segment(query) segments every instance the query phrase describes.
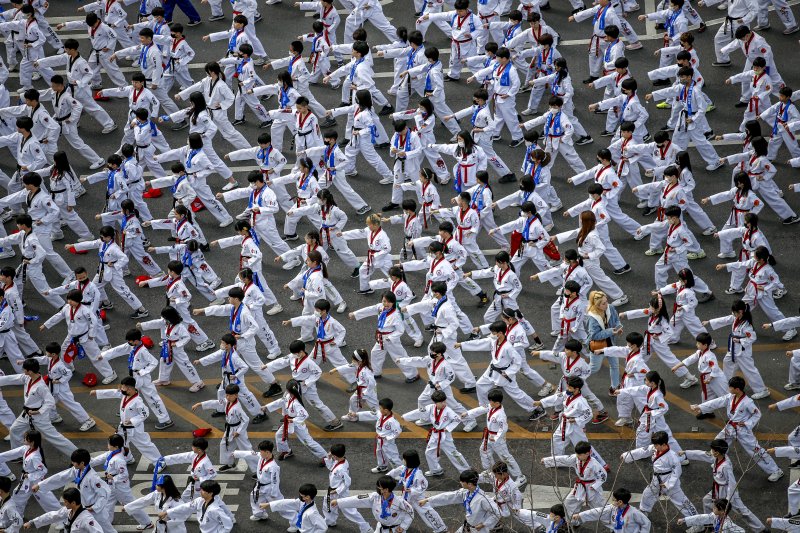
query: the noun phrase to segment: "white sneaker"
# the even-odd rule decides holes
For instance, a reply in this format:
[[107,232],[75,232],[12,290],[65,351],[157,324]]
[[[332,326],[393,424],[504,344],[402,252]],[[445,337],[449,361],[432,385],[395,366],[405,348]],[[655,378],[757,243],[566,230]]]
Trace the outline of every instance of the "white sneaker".
[[223,191],[229,191],[234,189],[238,187],[238,183],[236,182],[229,182],[224,186],[222,188]]
[[[286,529],[287,533],[296,533],[299,531],[297,527],[293,526],[291,526]],[[272,0],[268,0],[267,2],[268,6],[270,4],[280,3],[281,0],[274,1]]]
[[118,377],[116,373],[117,372],[112,372],[112,375],[103,379],[101,382],[102,384],[107,385],[111,383],[117,379]]
[[391,177],[385,177],[380,180],[379,179],[379,184],[380,184],[384,185],[393,183],[393,178]]
[[768,481],[772,482],[776,482],[784,476],[784,472],[783,471],[779,469],[778,471],[774,472],[768,476]]
[[210,303],[210,305],[222,305],[226,304],[226,300],[224,297],[220,297]]
[[295,268],[301,264],[301,261],[297,260],[291,260],[293,261],[286,262],[282,267],[283,270],[291,270]]
[[79,427],[79,431],[84,432],[88,431],[96,426],[95,420],[91,419],[91,418],[87,420]]
[[713,234],[717,232],[717,229],[714,225],[710,227],[703,230],[702,235],[707,236],[713,235]]
[[415,425],[422,427],[429,426],[433,424],[428,420],[425,420],[421,419],[415,422]]
[[718,258],[725,259],[735,258],[737,253],[733,252],[725,252],[727,253],[720,252],[717,256]]
[[282,354],[279,350],[278,352],[270,353],[269,353],[267,357],[269,360],[273,360],[276,359],[282,355]]
[[664,249],[661,248],[655,249],[650,248],[643,253],[648,256],[655,256],[660,255],[663,253]]
[[268,520],[268,516],[260,515],[251,515],[249,518],[250,521],[255,521],[253,522],[259,521]]
[[430,471],[425,471],[424,474],[427,477],[439,477],[443,475],[445,471],[441,470],[437,471],[428,470]]
[[343,299],[338,305],[336,309],[336,312],[340,314],[345,312],[347,308],[347,304]]
[[623,296],[611,302],[614,307],[620,307],[618,306],[626,305],[629,301],[627,295],[623,295]]
[[752,394],[750,396],[752,399],[757,400],[769,397],[770,393],[769,389],[764,389],[761,391],[759,391]]
[[639,209],[643,209],[648,206],[648,201],[646,200],[640,200],[642,201],[638,202],[636,207]]
[[221,228],[224,228],[230,225],[234,222],[234,218],[230,217],[229,218],[219,224],[220,229]]
[[9,479],[9,480],[13,482],[17,480],[16,476],[12,473],[7,476]]
[[788,391],[795,390],[800,390],[800,383],[787,383],[783,388]]
[[623,417],[624,418],[620,418],[615,422],[615,426],[620,427],[628,426],[629,425],[633,425],[633,421],[631,418]]
[[302,297],[298,294],[294,294],[294,292],[290,297],[289,299],[292,301],[296,301],[301,300]]
[[782,340],[786,341],[790,341],[791,340],[796,336],[797,336],[797,331],[796,329],[792,329],[790,330],[789,330],[783,335]]
[[354,413],[348,413],[340,417],[341,421],[356,422],[358,421],[358,415]]
[[424,341],[424,339],[420,338],[414,342],[414,347],[418,347],[417,348],[421,347]]
[[537,392],[537,396],[542,397],[544,397],[549,395],[554,391],[554,387],[551,383],[547,383],[541,387]]
[[272,316],[281,312],[283,309],[282,305],[278,303],[277,302],[274,306],[267,311],[267,315]]
[[101,159],[91,164],[89,168],[92,170],[95,170],[100,168],[104,166],[106,162],[102,159]]
[[708,165],[704,168],[708,171],[714,171],[718,169],[724,165],[724,163],[718,161],[718,162],[711,164]]
[[53,424],[57,424],[63,422],[63,419],[60,414],[59,416],[58,413],[55,417],[51,418],[51,423]]
[[525,475],[521,475],[516,479],[517,487],[521,487],[527,484],[528,481]]
[[687,259],[692,260],[702,259],[706,257],[706,252],[702,249],[699,250],[695,252],[690,252],[686,255]]
[[473,430],[477,425],[477,423],[474,418],[470,418],[464,425],[464,430],[465,432],[469,432]]
[[201,381],[202,382],[194,383],[189,389],[190,393],[195,393],[205,388],[205,383]]
[[201,352],[207,351],[214,348],[216,346],[214,342],[209,339],[208,340],[202,343],[196,347],[196,351]]
[[105,127],[104,127],[101,133],[103,134],[107,134],[112,132],[116,130],[118,127],[116,123],[113,123],[109,125]]
[[536,114],[536,111],[532,109],[528,108],[527,108],[521,112],[521,115],[526,116],[531,116]]
[[788,290],[784,288],[778,288],[773,291],[773,299],[779,299],[786,295],[788,292]]
[[690,374],[679,384],[680,388],[685,389],[691,388],[693,386],[697,385],[699,381],[698,378]]

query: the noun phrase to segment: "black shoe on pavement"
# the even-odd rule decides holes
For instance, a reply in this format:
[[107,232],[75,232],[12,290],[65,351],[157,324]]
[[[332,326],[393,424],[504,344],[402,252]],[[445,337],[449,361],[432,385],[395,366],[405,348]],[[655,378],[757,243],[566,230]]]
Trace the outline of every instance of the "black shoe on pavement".
[[261,413],[253,417],[252,422],[254,424],[258,424],[263,422],[269,419],[268,414],[267,416],[265,413]]
[[266,392],[266,398],[280,396],[282,393],[282,389],[280,385],[276,382],[271,384]]
[[514,173],[509,173],[499,178],[498,183],[512,183],[517,181],[516,177]]

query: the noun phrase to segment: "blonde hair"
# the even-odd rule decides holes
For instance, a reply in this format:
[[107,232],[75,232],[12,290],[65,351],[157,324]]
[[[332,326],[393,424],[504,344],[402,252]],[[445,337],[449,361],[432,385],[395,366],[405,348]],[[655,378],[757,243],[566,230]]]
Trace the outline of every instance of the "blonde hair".
[[381,218],[378,214],[374,213],[373,213],[366,218],[366,222],[369,224],[373,224],[379,226],[381,226]]
[[595,290],[590,292],[588,300],[589,302],[587,308],[587,314],[593,313],[603,316],[605,313],[605,311],[601,311],[597,306],[604,298],[607,298],[607,296],[603,291]]

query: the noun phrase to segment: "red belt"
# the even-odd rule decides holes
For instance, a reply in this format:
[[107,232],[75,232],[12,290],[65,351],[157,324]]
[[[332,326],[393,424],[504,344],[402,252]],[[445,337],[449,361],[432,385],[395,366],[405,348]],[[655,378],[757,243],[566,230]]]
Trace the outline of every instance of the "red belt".
[[384,348],[384,344],[383,339],[384,335],[388,335],[392,333],[393,332],[383,332],[379,330],[376,330],[375,335],[375,339],[381,350],[385,349]]
[[572,323],[576,321],[576,318],[569,319],[565,318],[561,318],[560,335],[565,338],[570,331],[570,327]]
[[707,401],[708,400],[708,396],[707,385],[705,379],[705,377],[711,375],[710,371],[705,373],[700,373],[700,378],[701,390],[703,397],[703,401]]
[[468,39],[459,40],[455,39],[451,39],[452,44],[456,45],[457,50],[457,54],[460,59],[461,55],[461,44],[465,44],[469,42],[472,42],[473,39],[471,37]]
[[499,432],[490,431],[488,428],[484,428],[483,435],[483,450],[487,452],[489,434],[490,435],[495,435]]
[[430,442],[429,441],[433,433],[438,434],[437,438],[436,453],[438,458],[440,455],[441,435],[447,431],[446,429],[431,428],[428,432],[427,439],[426,437],[426,442]]
[[332,343],[336,339],[330,338],[332,339],[324,340],[316,339],[314,345],[312,354],[312,358],[316,361],[317,357],[318,348],[321,353],[322,364],[326,362],[326,352],[325,345]]
[[290,416],[284,414],[282,424],[283,422],[283,430],[282,441],[284,442],[288,440],[288,433],[289,421],[293,419],[293,417],[288,417]]

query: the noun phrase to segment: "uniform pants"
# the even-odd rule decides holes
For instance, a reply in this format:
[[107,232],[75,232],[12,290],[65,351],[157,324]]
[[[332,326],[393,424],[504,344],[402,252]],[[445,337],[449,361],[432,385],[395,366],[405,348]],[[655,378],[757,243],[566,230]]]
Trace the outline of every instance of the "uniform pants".
[[276,255],[280,255],[289,251],[291,249],[286,242],[281,239],[276,224],[274,216],[270,214],[260,214],[257,218],[255,229],[260,241],[264,242]]
[[793,514],[797,512],[800,507],[800,485],[796,482],[790,484],[787,490],[787,498],[788,508],[789,512]]
[[276,379],[270,370],[267,368],[262,369],[263,362],[257,354],[254,340],[245,344],[240,340],[237,346],[239,354],[251,370],[266,384],[270,385],[276,382]]
[[[85,222],[82,219],[75,208],[73,206],[71,212],[67,205],[56,202],[60,210],[60,219],[67,224],[72,231],[80,238],[91,238],[92,234]],[[59,227],[54,232],[54,236],[62,236],[63,232]]]
[[489,266],[485,256],[481,248],[477,243],[474,237],[469,239],[465,239],[461,244],[468,253],[471,260],[478,268],[483,269],[489,268]]
[[690,216],[694,222],[704,230],[706,229],[715,227],[715,225],[710,218],[702,208],[695,200],[691,193],[687,194],[687,200],[684,212]]
[[357,413],[366,406],[368,408],[373,412],[377,412],[379,406],[378,403],[378,399],[375,391],[370,391],[364,390],[360,399],[356,393],[351,395],[348,401],[348,405],[349,413]]
[[15,489],[12,494],[11,500],[20,514],[24,514],[29,498],[33,495],[37,502],[45,512],[58,511],[61,507],[58,500],[51,491],[45,491],[41,490],[34,493],[31,490],[32,485],[39,482],[33,482],[26,477],[20,480],[19,490]]
[[[672,368],[680,362],[670,349],[663,336],[658,336],[652,335],[650,342],[650,352],[648,353],[646,348],[647,342],[647,335],[645,338],[645,352],[643,356],[644,361],[647,363],[654,352],[659,358],[668,368]],[[682,378],[692,375],[684,365],[674,372],[677,377]]]
[[245,138],[231,123],[228,117],[226,109],[214,109],[212,112],[212,119],[218,128],[221,138],[237,149],[245,149],[250,147],[250,143]]
[[334,228],[330,228],[330,238],[327,240],[327,231],[323,230],[322,232],[323,246],[326,251],[331,248],[336,252],[347,268],[354,268],[359,267],[360,263],[358,259],[350,249],[346,240],[334,234],[337,230]]
[[620,288],[614,281],[609,278],[600,265],[598,260],[594,259],[584,259],[584,267],[599,289],[606,293],[610,299],[614,300],[622,297],[624,294]]
[[[753,392],[760,392],[768,389],[754,361],[752,349],[742,350],[737,344],[733,344],[738,350],[733,358],[730,352],[726,353],[723,359],[723,371],[727,380],[735,375],[737,371],[741,371],[743,375],[747,377],[747,383]],[[794,365],[790,365],[790,373],[793,366]]]
[[773,161],[777,158],[779,147],[780,149],[781,144],[785,144],[787,149],[790,153],[792,158],[800,157],[800,146],[795,136],[786,131],[783,127],[779,126],[777,133],[771,136],[768,142],[768,151],[767,158]]
[[[153,145],[158,136],[151,138],[151,144],[143,147],[139,146],[136,147],[136,155],[137,161],[142,167],[150,170],[155,178],[159,178],[166,177],[166,172],[160,164],[155,159],[155,149]],[[123,138],[123,143],[127,141]]]
[[680,336],[684,327],[688,330],[692,338],[694,338],[701,333],[707,333],[707,329],[703,326],[694,311],[679,310],[679,314],[672,315],[671,322],[673,330],[673,334],[667,343],[680,342]]
[[604,224],[596,227],[598,233],[607,249],[604,254],[604,257],[615,270],[624,267],[627,263],[613,243],[608,232],[608,224]]
[[170,420],[169,414],[149,375],[145,376],[135,375],[137,389],[144,400],[155,413],[159,422],[164,423]]
[[[105,378],[112,376],[114,371],[106,359],[97,359],[100,354],[100,350],[96,340],[83,335],[80,340],[80,344],[88,358],[100,374]],[[72,337],[68,335],[62,343],[61,348],[62,353],[64,353],[68,347],[72,339]]]
[[236,94],[234,102],[234,114],[235,120],[240,120],[244,119],[244,108],[245,104],[255,113],[259,121],[262,122],[271,121],[270,117],[266,110],[255,95],[246,93],[241,90],[239,90]]
[[490,369],[478,379],[476,384],[478,403],[484,405],[488,405],[488,393],[491,389],[496,388],[502,389],[505,396],[511,398],[527,412],[533,411],[535,407],[532,398],[523,391],[516,382],[515,377],[512,376],[510,381],[500,375],[499,382],[497,385],[489,375]]
[[605,195],[607,201],[606,205],[606,209],[612,221],[632,236],[635,236],[638,229],[641,225],[629,216],[623,212],[618,203],[618,197]]
[[316,409],[328,423],[332,423],[338,419],[320,398],[316,387],[316,383],[312,384],[303,386],[303,399]]
[[[376,341],[372,348],[370,359],[372,363],[373,371],[376,376],[381,376],[387,353],[392,359],[397,364],[397,359],[408,356],[405,349],[402,345],[400,339],[400,335],[395,336],[383,335],[381,341]],[[398,364],[397,366],[402,372],[406,379],[411,379],[418,375],[417,369]]]
[[[235,460],[233,456],[233,451],[238,450],[248,451],[252,450],[252,446],[248,436],[247,430],[240,430],[239,426],[226,428],[227,438],[223,437],[220,442],[220,464],[225,465],[231,465],[235,464]],[[234,436],[235,435],[238,431],[238,435]]]
[[302,215],[290,210],[286,215],[284,222],[284,235],[295,235],[297,230],[297,225],[302,218],[307,218],[313,228],[319,228],[321,225],[321,219],[318,213],[312,212]]
[[340,513],[348,520],[357,526],[361,533],[367,533],[373,531],[356,508],[352,508],[341,509],[337,506],[330,506],[330,500],[335,499],[344,498],[350,496],[348,489],[340,492],[334,492],[327,494],[323,499],[322,506],[322,514],[325,519],[326,524],[330,527],[335,527]]
[[495,293],[493,297],[492,302],[488,307],[484,314],[483,321],[486,323],[490,324],[499,318],[500,314],[506,309],[511,309],[518,310],[519,306],[515,299],[508,297],[503,297],[504,295]]
[[797,25],[791,9],[786,1],[787,0],[761,0],[757,2],[758,7],[757,14],[757,21],[759,25],[764,26],[769,25],[769,10],[770,4],[774,7],[776,13],[786,29],[790,29],[796,27]]
[[361,138],[363,136],[357,136],[345,147],[345,155],[348,161],[344,169],[345,173],[349,173],[355,171],[357,158],[359,152],[368,164],[376,171],[381,178],[385,177],[389,177],[393,174],[390,169],[377,153],[374,146],[369,137]]
[[453,117],[448,120],[444,118],[454,114],[451,108],[447,105],[444,92],[440,93],[436,92],[429,98],[434,106],[434,113],[443,125],[454,135],[458,133],[461,129],[459,124]]
[[103,159],[90,146],[86,144],[79,134],[76,123],[69,123],[65,121],[60,123],[61,129],[61,138],[64,138],[72,148],[82,156],[85,160],[91,164]]
[[183,13],[188,17],[190,21],[200,21],[201,17],[193,5],[192,0],[165,0],[163,4],[165,12],[165,19],[168,21],[172,21],[175,7],[180,8]]
[[494,441],[482,441],[479,447],[479,452],[482,468],[486,470],[490,469],[494,463],[495,457],[508,465],[510,474],[515,480],[523,475],[518,463],[509,450],[505,438]]
[[474,39],[464,43],[451,42],[451,51],[449,65],[449,71],[448,76],[459,80],[463,66],[461,60],[477,55],[477,47]]
[[552,142],[546,142],[545,147],[545,151],[551,154],[552,158],[551,165],[551,169],[554,164],[558,154],[562,155],[573,170],[577,173],[584,172],[586,169],[585,165],[580,157],[577,153],[573,144],[560,141],[558,141],[558,146],[554,148]]
[[549,262],[543,252],[534,246],[522,243],[520,249],[521,253],[518,253],[513,256],[511,262],[517,274],[521,276],[521,268],[530,260],[540,272],[550,268]]
[[635,443],[637,447],[647,447],[651,442],[652,436],[655,432],[664,431],[668,436],[668,443],[672,450],[677,453],[683,450],[675,439],[670,428],[662,417],[655,417],[651,418],[649,423],[645,412],[640,417],[639,422],[636,428]]
[[283,139],[287,129],[288,129],[291,135],[295,135],[295,130],[294,123],[282,118],[277,118],[272,121],[270,128],[270,132],[274,149],[283,152]]
[[422,506],[419,503],[419,498],[409,494],[408,496],[408,500],[414,510],[416,516],[417,516],[423,521],[430,531],[437,533],[448,531],[444,521],[435,509],[429,504]]
[[72,271],[62,257],[54,251],[51,238],[53,231],[52,225],[48,224],[43,224],[34,227],[33,233],[39,238],[40,243],[47,253],[46,258],[49,263],[55,268],[58,273],[62,273],[65,278],[69,277]]
[[[501,177],[513,172],[511,170],[503,160],[496,152],[493,146],[490,135],[484,134],[480,136],[480,141],[477,143],[484,151],[488,160],[488,167],[494,169],[498,176]],[[484,222],[483,219],[481,222],[483,227]],[[494,236],[495,240],[497,240],[498,236]]]
[[[342,173],[337,172],[333,179],[332,183],[338,190],[341,195],[356,211],[368,205],[364,200],[353,188],[349,182],[348,178]],[[417,175],[412,176],[412,180],[417,180]]]
[[148,87],[159,102],[166,113],[170,114],[179,112],[179,109],[168,93],[168,89],[163,80],[156,87],[148,84]]
[[494,100],[495,104],[494,110],[496,118],[501,120],[499,127],[495,134],[499,135],[503,124],[507,127],[511,135],[512,140],[518,140],[523,137],[516,108],[516,96],[511,96],[504,98],[500,98],[500,95],[495,94]]
[[177,349],[173,348],[172,355],[172,361],[168,362],[162,358],[159,359],[159,373],[157,378],[159,382],[170,382],[172,370],[176,365],[184,375],[192,384],[203,382],[193,364],[190,362],[186,353],[183,349]]
[[[616,401],[617,410],[619,418],[633,418],[633,411],[634,407],[641,413],[643,410],[645,402],[635,396],[626,394],[617,396]],[[609,361],[616,358],[608,358]]]
[[[660,257],[655,266],[655,283],[657,289],[666,285],[670,271],[678,272],[683,269],[688,267],[688,262],[685,252],[676,253],[671,250],[668,257],[668,264],[664,263],[664,254]],[[709,293],[711,291],[707,284],[698,277],[700,276],[695,276],[695,285],[694,290],[699,293]]]
[[[580,511],[585,504],[590,508],[601,508],[606,503],[606,499],[601,492],[584,487],[572,490],[564,500],[564,507],[568,517]],[[578,489],[585,492],[585,497],[578,498],[576,493]]]
[[[99,274],[95,276],[93,280],[99,290],[102,301],[108,301],[108,297],[105,288],[108,283],[115,291],[134,311],[142,308],[142,304],[136,295],[132,293],[126,284],[121,274],[113,270],[113,267],[105,266],[104,276],[101,281]],[[70,271],[67,269],[62,272]]]
[[359,268],[359,290],[365,291],[369,289],[369,283],[371,276],[376,270],[380,270],[383,273],[384,277],[388,277],[388,271],[391,266],[391,259],[387,257],[379,260],[373,260],[370,264],[369,260],[361,264]]
[[140,238],[125,241],[125,252],[130,259],[135,259],[146,272],[148,276],[153,277],[157,276],[162,270],[149,253],[147,253]]
[[173,305],[177,310],[186,326],[191,338],[195,345],[199,345],[208,341],[208,337],[196,321],[191,313],[189,309],[189,303],[177,303]]
[[[93,76],[92,81],[93,86],[98,86],[102,85],[101,68],[106,72],[111,82],[112,86],[119,87],[127,86],[127,82],[117,63],[109,60],[109,57],[114,53],[113,49],[106,52],[101,51],[99,52],[92,51],[88,56],[87,61],[92,71]],[[92,114],[95,110],[85,107],[85,110]]]
[[757,192],[768,206],[778,215],[780,219],[796,216],[796,214],[787,203],[780,195],[780,190],[772,180],[766,180],[764,181],[756,181],[758,187]]
[[[36,289],[54,308],[59,309],[66,303],[60,296],[54,294],[44,295],[43,293],[51,289],[43,273],[41,264],[29,264],[23,268],[26,273],[26,277]],[[23,297],[23,292],[24,284],[21,275],[17,275],[15,279],[15,285],[19,286],[20,297]],[[69,272],[69,270],[64,270],[61,272]]]
[[[414,422],[418,420],[423,420],[429,424],[432,423],[424,408],[432,403],[431,396],[435,390],[428,385],[423,390],[418,399],[418,409],[402,415],[403,419],[410,422]],[[465,407],[453,397],[452,389],[449,385],[443,388],[437,390],[443,390],[447,398],[446,402],[449,407],[460,416],[467,412]]]
[[563,438],[562,439],[561,425],[565,423],[563,417],[561,417],[561,421],[554,431],[551,442],[552,442],[552,451],[553,455],[563,455],[566,449],[567,442],[574,446],[577,442],[588,441],[584,428],[575,424],[568,424]]
[[699,126],[690,130],[682,131],[685,128],[676,128],[673,134],[673,142],[681,146],[688,146],[690,141],[693,142],[695,147],[705,162],[709,165],[718,165],[719,156],[714,148],[704,136],[704,130]]
[[440,432],[434,431],[430,436],[427,442],[425,450],[425,455],[430,471],[437,472],[443,471],[439,459],[441,454],[446,456],[458,473],[468,470],[470,466],[464,457],[456,448],[451,432],[447,431]]
[[[78,422],[82,423],[91,419],[81,403],[76,401],[68,383],[63,384],[55,384],[52,391],[55,401],[61,403],[64,407]],[[58,414],[54,410],[51,414],[55,415]]]
[[49,413],[41,413],[37,415],[27,415],[23,413],[18,416],[9,429],[12,448],[21,446],[23,442],[24,434],[31,429],[31,420],[34,428],[41,433],[44,439],[53,446],[53,449],[59,449],[63,454],[68,455],[73,451],[77,449],[76,445],[66,438],[54,428],[50,420]]
[[269,350],[268,354],[280,354],[280,347],[273,332],[266,321],[263,313],[263,309],[259,308],[259,309],[254,310],[253,314],[259,326],[257,334],[258,337],[264,345]]
[[[418,18],[415,25],[417,30],[421,32],[425,39],[427,30],[432,24],[439,28],[444,33],[446,37],[450,38],[452,30],[450,26],[446,21],[442,20],[430,21],[432,20],[419,21]],[[425,13],[430,14],[440,12],[442,11],[442,7],[431,9],[426,8]],[[400,107],[399,107],[396,109],[405,109]]]
[[200,180],[192,180],[192,185],[196,192],[197,197],[200,198],[207,210],[221,223],[229,220],[231,216],[223,205],[215,197],[210,188],[205,182],[205,179],[201,184]]
[[[133,501],[134,501],[130,485],[127,483],[125,484],[118,484],[112,485],[112,496],[123,506]],[[148,514],[141,509],[139,510],[129,512],[129,515],[141,525],[147,525],[151,523]],[[106,519],[110,524],[113,523],[114,515],[114,502],[112,499],[106,510],[107,514]]]
[[[316,458],[321,459],[327,457],[327,452],[311,437],[305,424],[301,424],[290,422],[290,434],[294,434],[303,445],[307,447]],[[286,452],[291,451],[289,444],[289,435],[284,435],[284,428],[283,423],[280,423],[279,428],[276,433],[276,447],[279,452]]]
[[678,481],[671,489],[665,489],[660,486],[660,478],[653,474],[653,478],[643,492],[640,506],[640,510],[645,513],[650,513],[662,495],[671,501],[684,517],[696,515],[697,512],[694,506],[684,493]]
[[144,429],[143,424],[137,427],[125,429],[120,425],[116,433],[123,435],[125,442],[126,453],[125,458],[129,461],[133,459],[131,449],[134,445],[138,451],[154,465],[162,455],[152,441],[148,432]]
[[20,361],[24,359],[23,355],[20,350],[19,345],[15,337],[13,332],[9,330],[9,331],[0,333],[0,354],[4,353],[8,358],[14,368],[16,373],[22,373],[22,367]]
[[[738,491],[735,491],[728,499],[729,502],[733,510],[739,514],[753,531],[762,531],[765,526],[749,509],[742,501]],[[713,507],[713,501],[711,492],[710,492],[703,496],[703,509],[706,514],[712,513]]]
[[33,340],[25,328],[24,324],[19,324],[15,321],[11,328],[14,333],[17,342],[23,354],[26,356],[39,352],[41,350]]

